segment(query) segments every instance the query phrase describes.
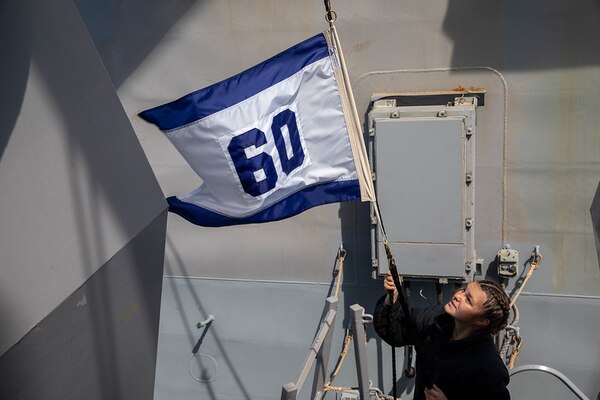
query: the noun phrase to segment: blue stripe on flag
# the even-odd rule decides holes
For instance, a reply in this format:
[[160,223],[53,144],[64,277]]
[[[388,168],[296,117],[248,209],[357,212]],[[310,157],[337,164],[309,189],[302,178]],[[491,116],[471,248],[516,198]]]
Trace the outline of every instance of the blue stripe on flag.
[[163,131],[172,129],[189,124],[240,102],[258,93],[291,76],[308,65],[330,55],[324,35],[321,33],[294,46],[247,70],[218,83],[189,94],[175,101],[142,112],[138,115],[148,122],[155,124]]
[[336,202],[360,200],[360,189],[358,180],[349,180],[347,181],[337,181],[308,187],[285,198],[264,210],[245,218],[232,218],[208,210],[193,204],[184,202],[174,197],[168,197],[169,211],[176,213],[192,223],[203,226],[214,227],[257,223],[281,220],[296,215],[312,207]]

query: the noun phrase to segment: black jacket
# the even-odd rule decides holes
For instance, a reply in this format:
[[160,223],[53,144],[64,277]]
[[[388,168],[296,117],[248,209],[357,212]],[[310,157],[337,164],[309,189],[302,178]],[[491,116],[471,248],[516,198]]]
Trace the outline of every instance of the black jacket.
[[394,346],[415,345],[417,352],[416,367],[415,400],[425,399],[424,390],[434,383],[441,389],[449,400],[467,400],[474,399],[497,400],[509,400],[510,396],[506,387],[509,381],[508,371],[498,354],[490,333],[477,333],[463,340],[450,341],[454,325],[454,319],[443,311],[443,306],[439,306],[422,309],[411,308],[411,317],[414,323],[414,330],[411,331],[398,303],[394,303],[391,307],[384,305],[385,295],[377,303],[374,315],[374,326],[376,331],[383,340]]

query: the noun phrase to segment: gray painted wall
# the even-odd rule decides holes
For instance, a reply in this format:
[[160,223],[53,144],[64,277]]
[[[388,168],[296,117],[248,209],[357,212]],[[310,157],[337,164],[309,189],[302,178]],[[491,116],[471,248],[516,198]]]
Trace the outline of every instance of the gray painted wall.
[[[547,365],[562,372],[580,388],[590,399],[594,399],[600,391],[600,343],[598,339],[598,310],[600,306],[600,298],[583,298],[575,296],[548,296],[532,293],[525,293],[518,301],[521,319],[518,325],[521,327],[524,343],[518,361],[518,365],[535,364]],[[560,397],[564,386],[557,384],[555,377],[553,384],[545,384],[549,379],[541,373],[528,372],[516,376],[510,387],[514,399],[549,398],[555,399],[564,398],[572,398],[572,396]],[[538,388],[544,388],[546,392],[540,392]],[[535,382],[539,378],[541,382]]]
[[[365,112],[372,92],[447,90],[462,85],[488,89],[486,106],[481,109],[478,122],[476,210],[478,254],[490,262],[505,240],[516,244],[526,258],[537,243],[546,252],[543,291],[600,295],[600,276],[589,210],[600,177],[597,113],[599,68],[592,41],[600,29],[595,22],[600,10],[595,1],[574,2],[546,1],[513,2],[464,0],[440,2],[349,1],[334,5],[340,15],[337,24],[353,81],[359,110]],[[322,3],[311,1],[283,2],[265,1],[172,1],[167,8],[160,1],[131,1],[107,4],[96,0],[79,0],[78,5],[164,192],[168,195],[188,192],[199,185],[199,179],[158,130],[135,116],[140,111],[228,77],[324,29]],[[220,229],[195,228],[177,218],[171,218],[169,234],[185,262],[185,275],[234,278],[324,281],[327,276],[318,265],[331,256],[341,237],[340,226],[357,221],[341,221],[335,205],[328,210],[314,210],[296,218],[271,225]],[[372,71],[423,68],[456,68],[488,66],[500,71],[508,84],[508,118],[506,161],[503,157],[504,88],[501,78],[489,70],[467,70],[444,72],[401,72],[391,75],[362,77]],[[222,257],[229,243],[238,243],[236,251]],[[505,207],[503,211],[503,163],[506,167]],[[248,236],[262,239],[248,244]],[[303,248],[312,248],[308,260]],[[285,249],[283,256],[272,249]],[[241,271],[236,266],[249,265]],[[362,247],[352,250],[363,253]]]
[[[476,162],[476,247],[478,256],[485,259],[483,274],[492,274],[494,256],[505,240],[521,253],[521,265],[537,243],[545,259],[525,291],[536,293],[587,295],[573,300],[532,295],[522,298],[521,324],[526,343],[519,362],[543,362],[562,370],[593,398],[597,394],[598,344],[594,337],[578,332],[597,332],[600,269],[589,210],[600,178],[600,150],[598,110],[600,95],[600,58],[594,39],[600,35],[600,6],[593,0],[570,2],[556,0],[504,1],[450,0],[369,2],[355,0],[333,3],[360,112],[365,112],[372,93],[438,90],[475,86],[487,89],[486,104],[478,115]],[[346,264],[344,304],[363,302],[367,309],[380,292],[380,283],[370,280],[368,207],[359,203],[317,207],[289,220],[269,224],[213,229],[195,227],[175,216],[169,216],[165,268],[166,278],[157,375],[156,398],[277,398],[280,385],[296,377],[315,328],[331,277],[334,254],[341,240],[349,253]],[[168,195],[184,193],[198,186],[200,181],[164,137],[155,129],[135,116],[140,111],[231,76],[324,29],[322,1],[228,0],[120,1],[80,0],[76,1],[163,191]],[[185,374],[191,350],[200,333],[193,325],[211,312],[216,318],[201,346],[216,358],[222,372],[212,384],[200,384]],[[389,391],[388,348],[372,337],[369,357],[382,360],[371,373]],[[506,113],[504,106],[505,91],[501,77],[489,70],[411,72],[406,69],[481,67],[494,67],[505,78],[509,94]],[[562,341],[579,338],[575,353],[555,352],[558,338]],[[562,323],[545,324],[534,316],[542,314]],[[392,74],[363,76],[379,70],[404,70]],[[251,310],[261,319],[254,324],[248,320]],[[282,355],[295,359],[294,367],[282,360]],[[581,349],[589,349],[589,357],[578,358]],[[543,378],[531,378],[532,385],[543,384]],[[583,322],[579,310],[588,310]]]
[[[240,281],[193,278],[164,278],[155,399],[278,399],[282,383],[296,380],[308,353],[308,347],[313,339],[329,288],[329,284]],[[596,298],[552,297],[526,292],[519,299],[521,319],[520,324],[524,343],[517,365],[538,364],[550,366],[564,373],[591,399],[597,394],[600,349],[597,338],[597,314],[600,300]],[[361,303],[369,313],[380,293],[379,285],[359,285],[345,284],[340,298],[340,313],[336,322],[330,368],[330,373],[342,346],[344,331],[349,325],[347,308],[352,304]],[[509,387],[513,399],[571,398],[562,396],[565,392],[562,385],[539,373],[529,372],[517,376]],[[368,365],[374,386],[391,390],[390,347],[379,339],[368,325]],[[352,346],[334,386],[353,386],[357,384]],[[399,389],[411,396],[415,380],[403,377],[404,352],[397,348]],[[424,295],[435,304],[435,290],[429,286],[415,285],[412,289],[414,306],[426,306],[427,302],[416,295],[422,287]],[[197,322],[205,319],[211,314],[216,318],[209,328],[196,329]],[[197,353],[205,355],[192,358],[192,349],[200,343]],[[196,382],[194,378],[214,379],[211,383]],[[306,399],[311,386],[309,381],[302,396]]]

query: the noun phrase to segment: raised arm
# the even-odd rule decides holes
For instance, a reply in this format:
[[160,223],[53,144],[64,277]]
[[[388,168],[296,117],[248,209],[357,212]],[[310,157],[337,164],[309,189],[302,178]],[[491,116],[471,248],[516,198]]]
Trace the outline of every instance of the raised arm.
[[374,326],[377,333],[384,341],[393,346],[419,345],[423,331],[434,322],[436,316],[443,312],[443,307],[432,307],[423,309],[419,308],[411,308],[408,319],[404,314],[398,300],[398,294],[395,287],[389,270],[383,283],[387,294],[379,299],[376,305],[374,313]]

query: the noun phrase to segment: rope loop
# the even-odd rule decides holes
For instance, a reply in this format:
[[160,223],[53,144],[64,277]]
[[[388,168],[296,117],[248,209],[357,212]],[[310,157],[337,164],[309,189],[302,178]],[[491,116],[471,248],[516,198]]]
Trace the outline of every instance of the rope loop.
[[530,262],[530,267],[524,279],[519,288],[511,300],[510,307],[514,305],[521,292],[531,277],[534,271],[538,269],[541,263],[543,258],[539,252],[539,248],[537,245],[531,255]]
[[532,253],[531,260],[530,264],[533,269],[537,269],[541,263],[543,258],[541,255],[541,254]]
[[514,366],[517,357],[518,357],[523,341],[522,337],[518,336],[515,339],[515,343],[509,359],[508,368],[508,369],[512,369]]

